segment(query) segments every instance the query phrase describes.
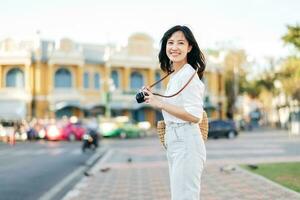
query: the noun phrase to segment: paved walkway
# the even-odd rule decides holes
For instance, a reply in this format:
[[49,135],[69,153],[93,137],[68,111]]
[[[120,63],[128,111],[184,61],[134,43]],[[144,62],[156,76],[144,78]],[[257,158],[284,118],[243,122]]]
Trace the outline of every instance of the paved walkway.
[[[134,146],[130,147],[126,146],[113,147],[93,168],[86,177],[79,182],[65,197],[64,200],[145,200],[170,200],[168,172],[164,151],[155,140],[148,140],[139,146]],[[285,188],[260,176],[251,173],[236,166],[222,166],[208,160],[202,179],[201,200],[289,200],[300,200],[300,194]]]

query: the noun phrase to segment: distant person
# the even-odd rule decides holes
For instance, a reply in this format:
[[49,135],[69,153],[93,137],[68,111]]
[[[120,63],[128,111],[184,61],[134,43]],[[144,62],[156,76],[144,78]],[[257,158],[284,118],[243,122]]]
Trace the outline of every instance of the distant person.
[[191,31],[188,27],[178,25],[173,27],[166,32],[161,40],[161,48],[159,54],[160,67],[165,72],[175,71],[170,76],[165,95],[172,95],[182,88],[192,76],[198,67],[198,76],[194,76],[192,80],[183,91],[174,97],[161,99],[153,95],[152,91],[148,88],[144,88],[142,92],[146,93],[145,102],[154,107],[162,110],[163,117],[166,123],[166,131],[165,138],[167,150],[167,156],[169,168],[171,193],[171,200],[199,200],[200,194],[201,175],[203,171],[206,160],[206,149],[199,129],[198,122],[202,119],[204,92],[205,87],[201,80],[205,69],[205,59]]

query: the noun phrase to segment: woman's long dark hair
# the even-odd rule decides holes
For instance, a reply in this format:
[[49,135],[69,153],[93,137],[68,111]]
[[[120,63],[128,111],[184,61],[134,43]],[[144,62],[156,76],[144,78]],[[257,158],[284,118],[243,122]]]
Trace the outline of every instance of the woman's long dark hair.
[[189,28],[185,26],[177,25],[168,30],[163,36],[161,40],[161,46],[159,54],[159,60],[161,69],[165,72],[171,72],[172,68],[172,64],[166,53],[166,47],[168,39],[172,36],[172,34],[178,31],[180,31],[183,33],[189,44],[192,48],[190,52],[187,55],[187,62],[196,70],[197,67],[199,67],[198,74],[199,78],[202,79],[206,64],[204,55],[201,51],[194,36],[192,32]]

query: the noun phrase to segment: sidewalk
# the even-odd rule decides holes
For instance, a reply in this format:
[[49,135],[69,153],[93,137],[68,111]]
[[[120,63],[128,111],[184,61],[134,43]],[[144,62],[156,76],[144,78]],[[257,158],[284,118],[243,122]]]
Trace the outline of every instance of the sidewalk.
[[[89,173],[90,175],[81,180],[65,197],[64,200],[145,200],[169,200],[170,198],[168,174],[168,170],[163,149],[159,145],[157,141],[149,139],[139,146],[126,147],[121,145],[110,150],[93,168]],[[300,200],[300,193],[296,193],[262,177],[249,172],[236,166],[231,166],[235,169],[222,171],[220,170],[223,166],[209,162],[208,160],[202,179],[201,199],[206,200],[277,200]]]

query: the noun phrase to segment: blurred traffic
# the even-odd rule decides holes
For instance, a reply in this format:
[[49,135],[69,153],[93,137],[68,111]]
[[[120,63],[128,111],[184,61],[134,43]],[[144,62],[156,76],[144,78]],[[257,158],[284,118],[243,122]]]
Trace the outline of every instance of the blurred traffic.
[[33,119],[30,121],[23,120],[19,121],[0,121],[0,141],[8,143],[14,143],[14,141],[40,140],[57,141],[80,141],[88,137],[88,135],[96,135],[96,138],[108,137],[127,138],[134,138],[143,137],[147,135],[151,128],[150,123],[145,121],[137,123],[131,120],[126,116],[122,116],[111,118],[106,118],[104,117],[96,119],[96,118],[81,119],[75,116],[71,116],[70,118],[66,117],[59,119]]

